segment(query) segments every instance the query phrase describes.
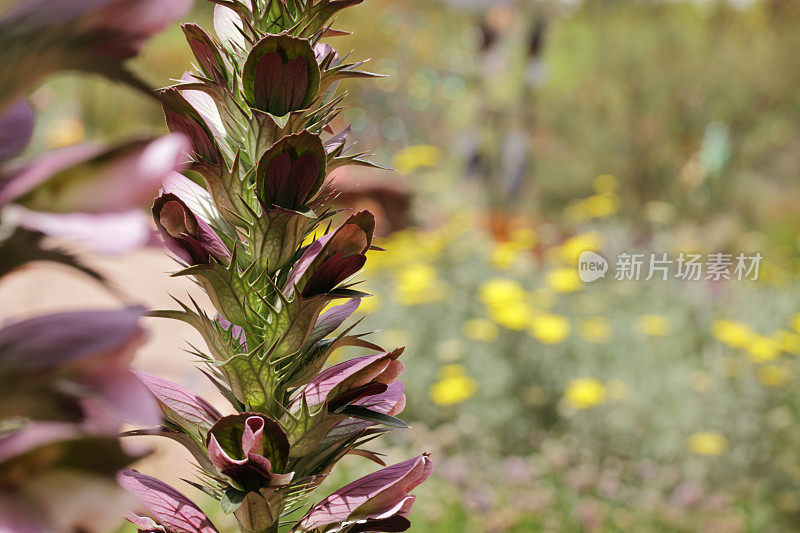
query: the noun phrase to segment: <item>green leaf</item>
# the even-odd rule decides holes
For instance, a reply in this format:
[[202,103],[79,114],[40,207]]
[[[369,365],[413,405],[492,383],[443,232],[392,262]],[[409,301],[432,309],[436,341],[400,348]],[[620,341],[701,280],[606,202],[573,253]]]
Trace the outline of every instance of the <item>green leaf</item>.
[[337,413],[354,417],[396,428],[408,428],[410,427],[403,421],[395,417],[374,411],[364,406],[356,405],[351,404],[337,410]]
[[247,323],[244,305],[249,289],[245,281],[240,278],[237,271],[236,261],[232,260],[229,269],[215,262],[209,265],[195,265],[174,274],[172,276],[194,276],[201,284],[209,296],[216,309],[230,322],[238,325]]
[[272,274],[286,265],[291,259],[302,243],[309,227],[316,219],[312,211],[309,215],[286,209],[278,208],[264,211],[261,217],[252,225],[251,248],[255,256],[256,265],[259,271],[265,271]]
[[220,500],[220,505],[224,513],[229,514],[234,513],[241,505],[247,495],[245,491],[240,491],[233,487],[228,486],[224,491]]
[[184,310],[158,310],[149,312],[148,316],[179,320],[194,327],[201,335],[213,357],[219,361],[226,361],[243,350],[239,341],[235,339],[230,331],[226,330],[217,322],[210,319],[194,300],[192,300],[195,310],[176,299],[176,301]]

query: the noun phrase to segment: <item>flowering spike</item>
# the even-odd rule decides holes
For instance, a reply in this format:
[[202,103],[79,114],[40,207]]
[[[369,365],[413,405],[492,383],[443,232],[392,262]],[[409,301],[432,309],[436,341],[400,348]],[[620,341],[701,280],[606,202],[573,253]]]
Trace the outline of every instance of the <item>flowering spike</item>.
[[[353,331],[360,321],[345,325],[366,295],[356,290],[353,278],[362,268],[373,245],[375,219],[367,210],[350,215],[339,226],[334,225],[336,190],[327,178],[334,168],[347,164],[370,164],[363,153],[349,153],[351,128],[330,123],[343,111],[346,92],[336,92],[340,79],[372,77],[322,39],[342,33],[330,29],[330,17],[359,0],[214,0],[217,40],[192,23],[183,28],[200,70],[182,75],[181,82],[161,93],[168,126],[191,138],[192,172],[204,178],[205,190],[187,179],[172,176],[153,206],[154,218],[165,241],[189,267],[175,274],[190,276],[208,295],[218,315],[180,304],[182,310],[152,313],[192,324],[206,341],[208,356],[193,348],[209,369],[207,375],[239,414],[212,417],[201,400],[172,385],[155,390],[162,406],[164,435],[183,443],[193,454],[210,484],[206,489],[227,513],[233,513],[243,531],[278,531],[280,518],[309,495],[345,454],[352,453],[374,461],[379,456],[358,447],[389,430],[407,426],[396,417],[406,404],[399,349],[387,352]],[[363,512],[326,517],[325,529],[355,531],[405,529],[411,499],[403,493],[385,509],[377,509],[384,496],[368,495]],[[324,369],[333,351],[346,346],[369,350],[368,354]],[[413,470],[420,481],[427,476],[427,466]],[[385,489],[396,486],[411,487],[392,477]],[[337,298],[346,302],[322,313]]]

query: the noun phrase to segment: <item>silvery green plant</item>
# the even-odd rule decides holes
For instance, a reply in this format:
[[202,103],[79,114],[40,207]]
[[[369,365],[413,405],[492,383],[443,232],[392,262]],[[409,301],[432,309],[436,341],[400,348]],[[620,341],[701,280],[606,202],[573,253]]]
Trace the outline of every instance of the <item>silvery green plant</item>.
[[[186,135],[192,142],[190,171],[168,178],[152,209],[158,232],[184,268],[174,275],[192,277],[209,297],[217,312],[208,314],[193,301],[181,303],[178,310],[153,312],[155,316],[184,321],[200,331],[207,348],[196,353],[205,363],[204,371],[235,412],[224,416],[197,394],[157,376],[139,376],[160,403],[164,420],[161,426],[128,433],[164,435],[185,445],[202,473],[195,486],[220,502],[223,511],[234,515],[242,531],[260,532],[403,531],[410,527],[408,516],[414,497],[408,493],[431,474],[432,462],[425,454],[383,469],[346,486],[313,505],[299,520],[288,520],[312,500],[310,495],[345,454],[358,454],[386,466],[377,454],[362,447],[380,434],[405,424],[395,417],[405,405],[400,348],[387,352],[345,324],[365,296],[353,281],[373,247],[374,216],[367,211],[349,214],[341,225],[331,230],[336,192],[327,178],[331,171],[344,165],[373,165],[348,145],[349,126],[337,131],[332,127],[346,95],[337,91],[340,79],[374,77],[324,41],[347,33],[331,28],[331,19],[344,8],[359,4],[360,0],[215,0],[214,37],[193,23],[182,26],[198,68],[160,93],[169,130]],[[207,532],[217,531],[203,512],[175,489],[134,470],[121,471],[118,481],[139,499],[148,516],[128,516],[140,531]],[[367,354],[327,367],[330,355],[341,346],[362,349]]]

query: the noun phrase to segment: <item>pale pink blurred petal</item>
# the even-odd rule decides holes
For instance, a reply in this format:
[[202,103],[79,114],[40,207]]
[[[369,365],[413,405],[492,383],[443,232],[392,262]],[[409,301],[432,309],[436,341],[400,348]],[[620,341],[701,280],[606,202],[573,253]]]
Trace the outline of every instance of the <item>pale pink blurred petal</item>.
[[110,255],[122,254],[150,244],[152,232],[149,217],[138,209],[117,213],[98,214],[76,213],[57,214],[33,211],[16,205],[10,205],[4,211],[4,216],[18,225],[53,237],[68,238],[82,243],[99,253]]

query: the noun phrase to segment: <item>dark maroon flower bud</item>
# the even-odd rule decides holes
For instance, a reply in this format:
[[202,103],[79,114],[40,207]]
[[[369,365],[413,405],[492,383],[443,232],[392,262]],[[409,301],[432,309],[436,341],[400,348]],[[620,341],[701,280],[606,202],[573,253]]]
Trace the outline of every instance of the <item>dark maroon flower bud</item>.
[[305,299],[330,292],[340,283],[361,269],[366,261],[365,253],[371,245],[375,224],[373,215],[368,211],[362,211],[350,217],[342,226],[333,232],[325,235],[308,246],[288,278],[285,291],[289,292],[295,288]]
[[57,70],[76,69],[103,74],[112,78],[130,83],[137,88],[149,91],[145,84],[123,68],[122,62],[138,54],[149,37],[161,31],[170,23],[186,14],[193,4],[193,0],[29,0],[15,5],[6,11],[0,19],[0,33],[3,37],[0,52],[0,108],[33,86],[43,77]]
[[283,34],[279,35],[267,35],[254,46],[247,58],[243,71],[243,89],[248,103],[256,109],[278,116],[283,116],[292,111],[296,111],[308,107],[315,98],[319,88],[320,72],[314,52],[308,40]]
[[171,193],[166,193],[156,198],[152,210],[157,229],[163,238],[167,247],[181,259],[190,265],[209,264],[212,258],[224,264],[230,263],[231,254],[221,239],[208,223],[195,215],[179,197]]
[[[404,350],[398,349],[391,352],[378,353],[351,359],[328,368],[302,388],[289,406],[289,412],[303,417],[305,408],[317,413],[288,429],[292,457],[301,456],[311,452],[333,427],[350,416],[365,420],[378,419],[382,422],[401,427],[408,427],[386,414],[401,410],[405,402],[403,390],[394,385],[405,367],[397,360]],[[386,404],[374,409],[378,404]],[[325,406],[320,410],[315,408]]]
[[213,81],[218,85],[227,86],[227,66],[222,54],[216,42],[201,28],[195,24],[184,24],[182,28],[191,49],[204,75]]
[[298,134],[286,136],[269,148],[260,159],[257,170],[257,195],[268,209],[272,205],[292,210],[298,210],[308,202],[324,183],[326,172],[326,154],[321,139],[306,130]]

